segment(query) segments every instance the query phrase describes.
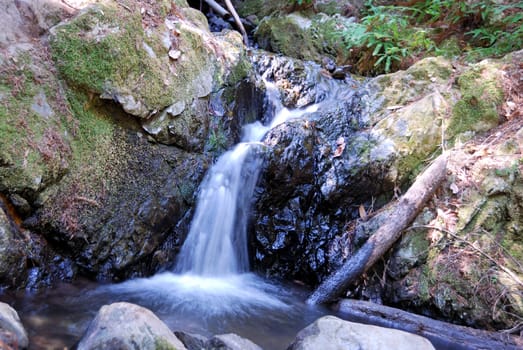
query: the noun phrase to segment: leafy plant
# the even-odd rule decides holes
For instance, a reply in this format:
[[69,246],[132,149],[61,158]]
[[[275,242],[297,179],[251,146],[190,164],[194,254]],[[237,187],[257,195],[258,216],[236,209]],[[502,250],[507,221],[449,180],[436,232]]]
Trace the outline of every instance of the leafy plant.
[[375,6],[372,1],[367,1],[363,16],[359,22],[347,25],[340,29],[336,29],[338,37],[342,39],[350,58],[356,62],[356,69],[365,74],[376,74],[401,68],[428,54],[445,55],[455,55],[457,51],[447,52],[446,38],[457,37],[460,52],[469,60],[475,60],[490,56],[499,56],[523,47],[523,3],[509,0],[501,1],[473,1],[439,0],[433,1],[416,1],[410,6]]

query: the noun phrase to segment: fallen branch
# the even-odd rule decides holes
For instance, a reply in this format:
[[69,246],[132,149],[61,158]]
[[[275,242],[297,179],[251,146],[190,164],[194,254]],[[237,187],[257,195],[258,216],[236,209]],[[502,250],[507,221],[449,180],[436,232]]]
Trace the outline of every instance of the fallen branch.
[[333,274],[321,283],[308,299],[306,303],[313,304],[325,303],[333,301],[339,296],[389,250],[400,237],[404,229],[413,221],[425,204],[432,196],[446,175],[447,153],[443,153],[423,172],[405,194],[398,201],[383,225],[368,239],[366,243]]
[[366,323],[384,327],[398,329],[423,336],[430,340],[436,348],[469,349],[501,349],[512,350],[521,349],[523,345],[523,338],[510,335],[505,333],[485,331],[447,323],[394,308],[381,305],[366,301],[344,299],[338,303],[336,307],[338,312],[344,317],[351,321]]
[[205,0],[205,1],[209,6],[212,10],[216,12],[216,14],[223,18],[227,19],[227,18],[231,17],[231,15],[228,11],[215,1],[213,0]]
[[230,12],[234,18],[235,22],[239,29],[243,37],[244,42],[246,46],[249,46],[248,36],[239,16],[235,9],[230,0],[224,0],[225,3],[227,8]]

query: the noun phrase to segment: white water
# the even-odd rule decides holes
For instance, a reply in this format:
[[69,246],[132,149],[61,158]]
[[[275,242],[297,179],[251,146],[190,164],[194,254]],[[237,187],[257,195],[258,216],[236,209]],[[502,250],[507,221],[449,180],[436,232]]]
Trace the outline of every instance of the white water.
[[249,271],[247,240],[247,226],[251,199],[258,176],[261,161],[256,155],[256,148],[261,147],[260,141],[267,131],[289,120],[317,110],[317,105],[313,105],[303,110],[288,110],[279,104],[275,107],[279,110],[270,125],[265,126],[258,122],[244,126],[242,141],[231,150],[223,154],[208,172],[202,184],[195,213],[188,236],[179,255],[176,272],[205,277],[215,277],[243,273]]
[[259,122],[247,125],[243,129],[242,141],[231,150],[223,154],[209,170],[202,183],[189,233],[181,249],[174,272],[165,272],[152,277],[135,279],[116,285],[109,286],[109,293],[134,298],[140,304],[155,304],[157,308],[183,314],[183,319],[187,320],[197,315],[196,323],[218,318],[226,315],[243,316],[267,314],[277,310],[282,310],[288,315],[292,314],[294,296],[283,288],[273,284],[249,272],[249,261],[247,243],[247,229],[251,200],[258,176],[261,160],[257,151],[264,145],[260,142],[267,131],[291,119],[297,118],[317,110],[317,104],[304,109],[290,110],[282,107],[275,87],[268,83],[269,99],[275,109],[275,115],[270,125],[263,125]]

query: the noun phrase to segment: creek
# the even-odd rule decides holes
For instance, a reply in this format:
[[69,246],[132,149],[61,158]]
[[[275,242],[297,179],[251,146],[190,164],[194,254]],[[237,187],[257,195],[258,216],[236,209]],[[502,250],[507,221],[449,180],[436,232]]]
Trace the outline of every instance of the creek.
[[290,110],[282,106],[275,87],[267,83],[268,96],[275,112],[273,120],[267,126],[257,122],[244,126],[242,141],[231,150],[223,154],[209,170],[201,185],[195,211],[188,236],[181,250],[175,270],[156,274],[149,278],[134,279],[118,284],[101,285],[86,281],[60,285],[56,288],[33,294],[20,292],[6,295],[20,315],[30,334],[31,349],[73,348],[101,306],[120,301],[127,301],[149,308],[173,330],[182,331],[210,336],[214,334],[235,333],[251,340],[266,349],[284,349],[292,342],[297,332],[328,311],[320,307],[305,305],[304,300],[310,292],[289,283],[268,281],[250,272],[247,241],[247,229],[252,196],[262,161],[261,154],[264,146],[260,141],[268,130],[287,121],[318,110],[318,105],[314,104],[302,109]]

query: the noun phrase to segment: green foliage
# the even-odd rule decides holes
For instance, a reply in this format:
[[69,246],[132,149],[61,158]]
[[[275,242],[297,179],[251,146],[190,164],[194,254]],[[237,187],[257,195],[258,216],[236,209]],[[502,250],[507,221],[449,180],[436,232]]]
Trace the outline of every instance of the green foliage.
[[340,29],[334,29],[334,35],[343,40],[350,57],[355,61],[357,70],[361,73],[377,74],[402,68],[427,54],[446,55],[456,55],[455,47],[448,53],[449,46],[445,45],[445,39],[455,37],[459,39],[461,53],[469,60],[476,60],[492,56],[498,57],[523,47],[523,3],[511,1],[466,1],[448,0],[430,1],[417,1],[411,6],[375,6],[372,1],[367,1],[363,16],[359,22],[350,24]]
[[206,147],[208,151],[216,153],[225,150],[227,147],[227,139],[226,137],[221,130],[217,129],[214,129],[210,132],[208,140],[207,147]]

